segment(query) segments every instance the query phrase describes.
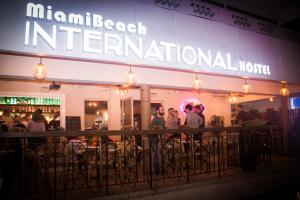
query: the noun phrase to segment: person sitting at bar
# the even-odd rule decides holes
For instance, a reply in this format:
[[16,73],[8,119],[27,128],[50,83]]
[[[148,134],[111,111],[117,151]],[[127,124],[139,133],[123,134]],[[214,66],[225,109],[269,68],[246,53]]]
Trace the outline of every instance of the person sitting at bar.
[[4,109],[3,112],[2,116],[2,120],[3,120],[5,125],[8,127],[8,131],[10,131],[12,129],[13,125],[13,120],[10,116],[10,110],[8,109]]
[[13,119],[13,129],[19,128],[20,129],[24,129],[19,131],[22,132],[26,131],[26,126],[23,124],[19,115],[15,115]]
[[42,114],[42,110],[38,108],[37,110],[36,108],[36,112],[38,112],[41,117],[43,121],[45,126],[45,130],[48,130],[48,126],[49,126],[48,122],[44,116]]
[[22,122],[25,126],[26,128],[28,124],[31,120],[30,114],[28,113],[26,114],[25,115],[22,120]]
[[45,126],[44,119],[39,110],[38,108],[33,114],[32,116],[32,120],[28,123],[27,128],[29,132],[42,132],[46,131]]
[[[29,133],[30,132],[45,132],[46,130],[44,120],[42,115],[41,114],[41,110],[40,112],[38,108],[33,114],[32,116],[32,120],[29,122],[27,128]],[[41,144],[45,142],[45,139],[43,138],[29,138],[29,148],[33,150],[34,150]]]

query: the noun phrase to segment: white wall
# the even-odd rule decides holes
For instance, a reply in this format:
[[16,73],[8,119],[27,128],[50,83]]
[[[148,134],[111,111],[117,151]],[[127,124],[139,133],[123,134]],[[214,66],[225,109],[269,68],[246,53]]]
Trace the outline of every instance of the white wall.
[[[81,116],[81,126],[84,130],[84,100],[103,100],[108,101],[109,111],[109,130],[117,130],[121,128],[120,117],[121,110],[120,107],[120,102],[122,98],[132,97],[133,100],[140,100],[140,93],[139,89],[130,89],[128,94],[124,96],[117,95],[115,86],[96,85],[78,84],[62,84],[60,90],[56,91],[50,91],[46,88],[50,84],[46,82],[43,83],[35,81],[24,81],[0,80],[0,95],[29,95],[54,96],[63,97],[64,103],[62,106],[62,116]],[[205,115],[207,124],[212,114],[223,115],[225,118],[225,125],[230,126],[230,118],[231,110],[230,103],[227,98],[225,98],[216,93],[206,92],[196,93],[191,91],[162,89],[151,89],[151,102],[161,102],[166,109],[166,116],[167,114],[167,109],[172,107],[180,111],[180,106],[186,99],[197,99],[206,106]],[[266,98],[266,96],[259,96],[251,95],[243,98],[248,99],[255,99]],[[180,112],[180,116],[183,124],[185,116],[183,112]],[[242,96],[237,101],[243,101]]]
[[[43,62],[48,71],[47,80],[57,80],[69,82],[77,82],[82,83],[86,82],[91,83],[122,84],[125,80],[129,70],[128,66],[77,61],[50,59],[43,59]],[[195,75],[192,73],[146,68],[142,68],[134,67],[133,70],[137,77],[137,84],[148,84],[154,87],[175,88],[190,89]],[[32,71],[39,61],[39,58],[20,56],[8,55],[0,54],[0,77],[8,78],[27,79],[33,79]],[[231,77],[225,77],[202,74],[198,76],[201,80],[203,89],[228,91],[243,92],[241,87],[245,80]],[[251,86],[251,92],[254,93],[262,94],[279,95],[280,83],[272,82],[248,80],[248,82]],[[290,93],[300,92],[300,85],[289,85]]]
[[[140,100],[139,89],[130,89],[127,96],[121,96],[116,94],[116,87],[112,86],[105,86],[70,84],[62,84],[60,91],[50,91],[43,87],[47,87],[50,83],[43,83],[28,81],[22,81],[0,80],[0,87],[1,95],[38,95],[38,94],[42,95],[47,94],[51,96],[65,96],[65,116],[81,116],[81,127],[84,128],[84,100],[104,100],[108,101],[109,109],[109,129],[120,129],[120,102],[121,98],[131,97],[135,100]],[[162,102],[166,109],[173,106],[175,109],[180,110],[180,105],[187,99],[197,99],[202,102],[206,107],[205,114],[208,120],[212,114],[218,114],[226,117],[226,124],[229,125],[230,105],[225,99],[214,97],[214,93],[201,93],[200,95],[196,93],[184,91],[180,91],[161,89],[151,89],[151,98],[152,102]],[[180,116],[184,122],[184,115],[181,111]]]

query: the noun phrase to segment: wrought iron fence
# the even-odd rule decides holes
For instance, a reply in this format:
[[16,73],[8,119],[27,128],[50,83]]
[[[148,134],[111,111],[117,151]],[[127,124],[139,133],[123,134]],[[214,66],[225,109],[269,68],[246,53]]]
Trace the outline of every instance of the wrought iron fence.
[[[177,183],[188,183],[195,180],[203,174],[221,177],[226,171],[239,169],[248,170],[271,168],[272,164],[271,160],[272,140],[269,127],[238,127],[195,129],[161,130],[131,131],[99,131],[65,132],[21,133],[1,133],[0,138],[3,142],[0,156],[3,182],[1,192],[1,197],[7,197],[19,194],[17,198],[29,195],[44,194],[50,198],[67,197],[71,191],[85,189],[96,191],[102,194],[107,194],[133,191],[167,185],[173,180]],[[110,141],[108,136],[119,136],[120,140]]]

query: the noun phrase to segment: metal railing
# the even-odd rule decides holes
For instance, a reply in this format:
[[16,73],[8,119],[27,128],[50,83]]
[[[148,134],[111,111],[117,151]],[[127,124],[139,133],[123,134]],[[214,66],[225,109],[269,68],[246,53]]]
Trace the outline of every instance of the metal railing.
[[[116,131],[95,131],[61,132],[23,133],[0,133],[0,139],[5,141],[2,146],[0,157],[2,165],[2,175],[4,179],[0,195],[8,196],[18,194],[22,197],[28,195],[45,194],[50,198],[66,198],[71,191],[84,189],[95,191],[99,194],[108,194],[133,191],[171,185],[173,180],[176,184],[196,181],[204,174],[217,177],[221,177],[227,171],[233,171],[242,168],[243,170],[268,169],[272,167],[271,151],[272,147],[270,127],[262,126],[258,127],[237,127],[190,129],[164,130]],[[119,136],[123,140],[115,141],[109,140],[108,136]]]

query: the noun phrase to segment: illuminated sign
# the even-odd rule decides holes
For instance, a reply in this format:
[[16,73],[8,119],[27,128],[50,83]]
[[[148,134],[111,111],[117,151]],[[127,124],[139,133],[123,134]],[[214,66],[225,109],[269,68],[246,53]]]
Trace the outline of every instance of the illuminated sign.
[[[206,31],[201,29],[189,30],[182,30],[182,35],[177,31],[185,24],[181,23],[168,30],[170,37],[165,34],[166,31],[160,31],[159,27],[164,27],[163,22],[169,20],[155,15],[155,13],[160,8],[150,7],[145,8],[134,0],[135,14],[133,14],[130,6],[125,3],[131,0],[126,0],[114,9],[115,4],[105,1],[73,4],[72,1],[57,2],[49,1],[41,1],[18,3],[18,8],[24,10],[9,20],[16,19],[15,23],[19,24],[18,33],[10,34],[14,27],[10,27],[5,30],[1,30],[0,49],[4,50],[22,52],[33,54],[43,54],[51,56],[57,56],[102,61],[109,61],[119,63],[129,63],[137,65],[166,68],[189,70],[197,72],[208,72],[241,76],[270,78],[274,75],[277,78],[279,70],[271,70],[270,64],[266,63],[261,59],[260,52],[253,52],[253,56],[249,56],[249,53],[244,55],[236,50],[230,51],[237,48],[222,48],[224,45],[213,44],[211,48],[205,40],[200,37],[192,40],[188,36],[188,32]],[[153,19],[146,17],[147,9],[152,9]],[[114,14],[110,13],[116,10],[121,10],[120,7],[128,12]],[[10,14],[3,9],[5,15]],[[196,17],[188,16],[193,19]],[[10,38],[9,41],[4,38]],[[19,38],[11,38],[15,36]]]

